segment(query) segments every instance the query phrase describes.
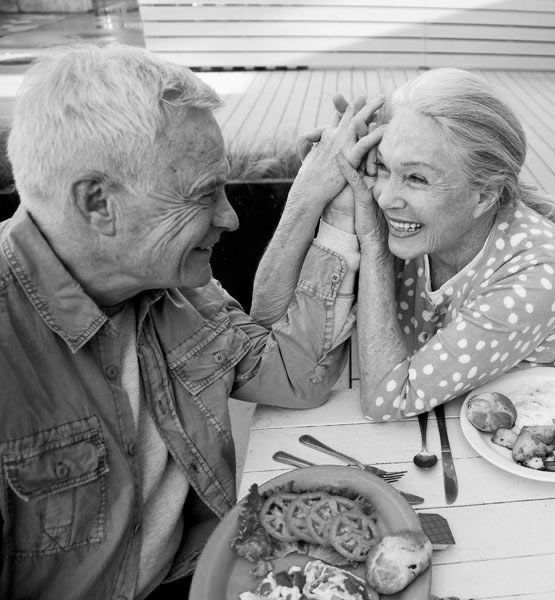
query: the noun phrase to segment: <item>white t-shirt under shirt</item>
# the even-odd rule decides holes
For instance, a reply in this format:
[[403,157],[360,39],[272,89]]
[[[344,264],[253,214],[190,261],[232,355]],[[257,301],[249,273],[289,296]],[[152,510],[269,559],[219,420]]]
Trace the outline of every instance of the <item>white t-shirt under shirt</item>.
[[137,431],[137,458],[141,479],[141,486],[143,506],[142,539],[136,594],[136,598],[141,599],[146,597],[159,585],[169,570],[181,539],[183,530],[182,511],[189,485],[183,472],[171,457],[146,406],[141,387],[138,358],[136,348],[136,317],[134,304],[130,301],[112,320],[119,333],[121,341],[122,387],[127,392]]

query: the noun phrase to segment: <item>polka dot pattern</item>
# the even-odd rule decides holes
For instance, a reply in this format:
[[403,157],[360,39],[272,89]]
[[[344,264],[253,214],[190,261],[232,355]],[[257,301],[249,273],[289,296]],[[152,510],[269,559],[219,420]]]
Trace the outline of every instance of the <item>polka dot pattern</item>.
[[397,300],[397,319],[408,350],[408,358],[391,370],[377,391],[370,418],[384,421],[428,410],[498,376],[524,360],[530,364],[555,366],[555,302],[552,295],[555,281],[554,225],[522,205],[512,214],[509,208],[502,209],[482,252],[440,289],[431,293],[425,257],[405,260]]

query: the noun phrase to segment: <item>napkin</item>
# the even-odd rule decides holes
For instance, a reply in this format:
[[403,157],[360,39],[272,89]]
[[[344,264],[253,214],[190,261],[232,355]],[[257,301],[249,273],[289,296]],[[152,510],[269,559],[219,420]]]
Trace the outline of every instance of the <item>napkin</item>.
[[418,514],[423,530],[426,534],[432,543],[434,550],[441,550],[446,548],[450,545],[456,544],[454,538],[447,521],[443,516],[433,513],[423,513],[418,513]]

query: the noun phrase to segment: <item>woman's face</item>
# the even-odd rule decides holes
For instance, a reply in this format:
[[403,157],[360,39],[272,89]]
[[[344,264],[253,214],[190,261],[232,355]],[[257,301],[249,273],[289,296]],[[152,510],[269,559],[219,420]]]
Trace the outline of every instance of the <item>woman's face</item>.
[[435,256],[448,264],[457,264],[461,250],[466,254],[469,247],[475,246],[475,229],[480,194],[471,189],[461,171],[460,164],[454,160],[440,129],[433,119],[407,110],[395,112],[385,131],[378,149],[377,164],[377,177],[374,193],[375,198],[386,217],[389,229],[388,245],[394,255],[407,259],[427,254]]

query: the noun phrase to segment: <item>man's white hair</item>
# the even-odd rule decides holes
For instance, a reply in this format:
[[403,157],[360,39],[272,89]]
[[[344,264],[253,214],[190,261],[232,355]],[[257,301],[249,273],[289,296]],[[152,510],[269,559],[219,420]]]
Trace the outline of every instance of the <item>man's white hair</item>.
[[41,204],[68,201],[71,183],[86,175],[92,174],[102,180],[121,183],[130,189],[147,189],[161,166],[163,144],[158,143],[173,114],[185,107],[212,110],[221,104],[216,92],[185,67],[170,63],[143,49],[117,44],[108,46],[76,45],[55,48],[39,58],[27,72],[17,98],[8,146],[8,152],[22,204]]

